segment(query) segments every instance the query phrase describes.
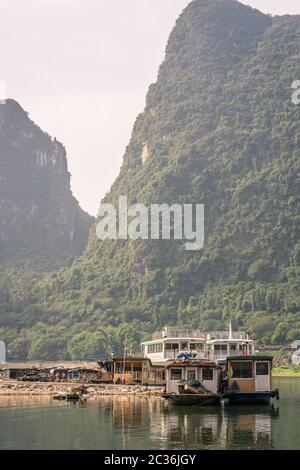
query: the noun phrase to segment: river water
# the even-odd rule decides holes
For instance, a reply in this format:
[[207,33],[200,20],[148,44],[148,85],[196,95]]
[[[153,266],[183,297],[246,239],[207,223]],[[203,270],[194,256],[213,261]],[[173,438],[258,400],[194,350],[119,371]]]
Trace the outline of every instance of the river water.
[[105,397],[82,404],[78,404],[55,402],[48,398],[0,397],[0,449],[103,449],[108,450],[173,449],[300,449],[300,378],[281,378],[274,380],[274,386],[280,389],[281,399],[270,406],[230,408],[226,407],[218,408],[174,407],[161,399],[151,398]]

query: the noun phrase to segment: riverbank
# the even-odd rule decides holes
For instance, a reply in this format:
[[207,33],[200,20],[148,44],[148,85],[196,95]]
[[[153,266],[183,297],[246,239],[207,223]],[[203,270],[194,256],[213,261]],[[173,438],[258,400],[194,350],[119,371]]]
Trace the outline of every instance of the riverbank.
[[272,376],[275,377],[299,377],[300,379],[300,368],[296,366],[297,367],[287,367],[277,368],[273,368],[272,372]]
[[[72,389],[81,384],[59,383],[26,382],[10,381],[0,381],[0,396],[53,396],[62,393],[71,393]],[[132,386],[127,385],[97,384],[84,384],[92,398],[96,398],[100,396],[117,396],[115,395],[132,396],[157,397],[161,396],[164,391],[164,387],[154,387],[134,385]]]

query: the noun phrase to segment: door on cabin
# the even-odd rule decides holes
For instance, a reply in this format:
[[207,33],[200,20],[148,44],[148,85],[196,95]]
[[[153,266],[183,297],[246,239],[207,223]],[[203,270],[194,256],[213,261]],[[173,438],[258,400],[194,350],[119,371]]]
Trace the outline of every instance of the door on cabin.
[[270,391],[270,362],[266,361],[257,361],[255,364],[255,391],[259,392],[262,391]]
[[197,370],[195,369],[187,369],[187,381],[190,380],[197,380]]

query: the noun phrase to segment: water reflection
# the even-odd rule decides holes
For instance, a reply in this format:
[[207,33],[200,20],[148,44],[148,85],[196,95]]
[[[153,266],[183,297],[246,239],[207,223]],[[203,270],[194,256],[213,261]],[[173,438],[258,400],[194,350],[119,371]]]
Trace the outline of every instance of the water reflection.
[[289,389],[287,384],[280,403],[264,407],[202,407],[174,407],[162,399],[134,397],[103,397],[90,400],[85,404],[57,402],[45,397],[0,397],[0,449],[176,449],[245,449],[300,448],[299,435],[296,431],[299,427],[300,381]]
[[214,409],[195,409],[191,408],[183,410],[173,408],[162,414],[162,418],[163,423],[161,431],[166,448],[171,442],[173,446],[192,448],[273,448],[272,435],[272,425],[273,419],[279,416],[279,408],[271,406],[263,409],[255,409],[251,408],[245,409],[228,408]]
[[157,442],[160,448],[170,449],[243,448],[273,448],[272,431],[272,424],[274,420],[279,418],[279,407],[272,405],[264,407],[240,407],[232,408],[224,407],[220,408],[210,407],[205,408],[195,407],[175,407],[161,400],[145,399],[113,399],[106,400],[105,414],[111,423],[111,428],[122,437],[122,448],[129,448],[137,444],[136,435],[139,430],[150,435],[146,437],[152,442]]

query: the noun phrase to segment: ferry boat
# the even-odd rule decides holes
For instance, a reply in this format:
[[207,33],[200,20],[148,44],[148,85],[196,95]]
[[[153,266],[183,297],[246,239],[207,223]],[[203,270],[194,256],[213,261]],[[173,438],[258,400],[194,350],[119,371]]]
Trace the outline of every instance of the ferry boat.
[[206,356],[206,339],[204,334],[198,330],[176,328],[170,327],[166,327],[160,332],[153,333],[153,340],[141,343],[141,352],[144,357],[150,359],[153,364],[166,364],[180,358],[189,357],[195,359],[204,359]]
[[160,332],[154,333],[151,341],[141,343],[141,353],[142,357],[150,359],[153,365],[165,365],[177,359],[206,359],[224,364],[228,356],[251,355],[255,354],[255,342],[251,339],[247,333],[240,331],[238,332],[232,331],[231,322],[228,331],[204,333],[199,330],[194,330],[187,328],[166,327]]

